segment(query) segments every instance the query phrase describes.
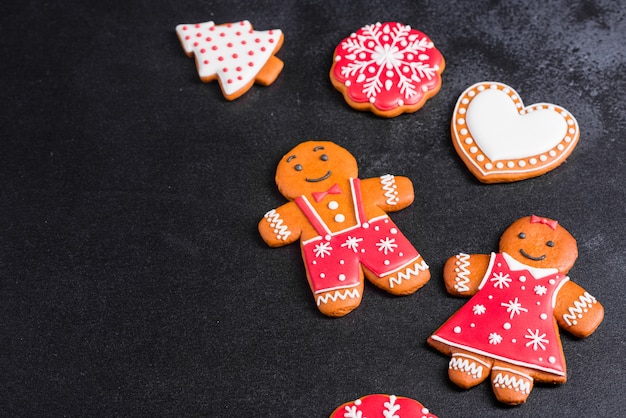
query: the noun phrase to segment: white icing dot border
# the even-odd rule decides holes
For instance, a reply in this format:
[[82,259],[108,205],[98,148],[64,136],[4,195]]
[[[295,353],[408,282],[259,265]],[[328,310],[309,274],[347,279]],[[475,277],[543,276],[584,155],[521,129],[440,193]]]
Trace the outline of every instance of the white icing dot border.
[[[499,82],[486,81],[477,83],[469,87],[460,95],[455,107],[451,123],[451,131],[455,148],[463,156],[468,167],[478,178],[483,177],[487,179],[491,176],[531,174],[522,177],[527,178],[547,172],[561,164],[571,153],[579,140],[580,134],[578,123],[572,114],[562,107],[548,103],[538,103],[525,107],[518,93],[511,87]],[[472,139],[472,135],[464,119],[472,100],[482,92],[489,89],[499,89],[508,95],[514,103],[521,115],[538,110],[554,111],[564,118],[568,128],[566,134],[558,144],[547,152],[519,159],[501,160],[490,160]]]

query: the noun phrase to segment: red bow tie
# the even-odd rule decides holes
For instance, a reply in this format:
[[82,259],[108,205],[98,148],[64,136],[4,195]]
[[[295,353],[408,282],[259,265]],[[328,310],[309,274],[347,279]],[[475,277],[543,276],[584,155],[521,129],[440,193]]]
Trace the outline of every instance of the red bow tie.
[[336,184],[332,185],[327,191],[317,192],[313,192],[312,195],[316,202],[320,202],[327,194],[340,194],[342,193],[340,187]]
[[530,223],[541,223],[546,225],[550,227],[551,229],[556,230],[558,223],[556,220],[550,220],[546,218],[538,217],[534,215],[531,215],[531,218]]

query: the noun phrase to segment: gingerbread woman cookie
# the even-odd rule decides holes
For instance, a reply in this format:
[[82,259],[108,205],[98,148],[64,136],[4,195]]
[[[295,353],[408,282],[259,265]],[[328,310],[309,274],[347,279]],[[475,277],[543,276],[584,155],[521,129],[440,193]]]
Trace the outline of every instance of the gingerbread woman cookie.
[[298,145],[283,157],[278,165],[275,178],[279,190],[290,202],[266,213],[258,226],[261,236],[268,245],[276,247],[293,243],[299,239],[306,270],[307,278],[319,310],[326,315],[336,317],[345,315],[360,305],[365,278],[378,287],[394,295],[406,295],[415,292],[430,279],[430,271],[422,257],[390,219],[386,212],[398,211],[410,205],[414,198],[413,186],[408,178],[386,174],[378,178],[359,179],[356,160],[347,150],[329,141],[308,141]]
[[566,379],[565,361],[559,334],[559,326],[575,336],[582,338],[591,335],[603,320],[604,312],[602,305],[583,288],[569,280],[567,273],[573,265],[578,254],[576,240],[556,221],[532,215],[515,221],[503,234],[500,241],[500,252],[490,254],[460,254],[449,259],[444,266],[444,279],[448,293],[458,296],[473,296],[470,300],[428,339],[428,344],[451,357],[448,373],[451,380],[460,387],[467,389],[481,383],[490,375],[493,391],[499,401],[513,405],[525,402],[533,387],[534,382],[553,383],[564,383]]

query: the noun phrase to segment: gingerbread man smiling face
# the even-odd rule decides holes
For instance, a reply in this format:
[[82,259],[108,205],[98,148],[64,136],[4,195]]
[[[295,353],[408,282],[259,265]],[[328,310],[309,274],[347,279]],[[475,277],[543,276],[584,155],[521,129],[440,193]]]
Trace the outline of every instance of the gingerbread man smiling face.
[[601,322],[604,314],[603,306],[591,295],[566,275],[573,265],[578,253],[576,242],[569,232],[553,220],[533,215],[519,219],[507,228],[501,237],[499,253],[483,254],[459,254],[448,259],[444,267],[444,279],[448,292],[457,296],[473,296],[470,300],[433,334],[427,341],[431,346],[451,357],[448,372],[450,379],[461,388],[470,388],[491,377],[492,387],[498,401],[509,404],[519,404],[525,402],[535,382],[562,383],[566,381],[565,360],[559,336],[559,326],[577,337],[586,337],[592,334]]
[[377,178],[359,180],[356,160],[347,150],[329,141],[308,141],[298,145],[283,157],[278,165],[275,178],[279,190],[290,202],[268,212],[259,223],[259,232],[266,243],[274,248],[300,240],[308,281],[320,311],[329,316],[343,316],[357,307],[361,301],[365,278],[380,288],[397,295],[406,295],[414,292],[425,284],[430,278],[428,267],[419,254],[388,216],[387,212],[396,211],[406,207],[413,202],[413,188],[409,179],[388,174]]

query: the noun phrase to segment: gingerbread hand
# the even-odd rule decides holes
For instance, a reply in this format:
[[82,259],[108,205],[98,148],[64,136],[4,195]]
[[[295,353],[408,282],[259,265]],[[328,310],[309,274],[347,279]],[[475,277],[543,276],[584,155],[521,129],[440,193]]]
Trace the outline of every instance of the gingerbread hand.
[[413,187],[408,178],[386,175],[376,179],[359,180],[356,159],[345,149],[329,141],[310,141],[299,144],[281,159],[276,172],[276,182],[280,191],[290,202],[267,213],[259,224],[260,235],[271,246],[281,246],[299,239],[309,284],[319,310],[329,316],[343,316],[357,307],[361,302],[364,277],[377,286],[393,294],[402,295],[413,293],[429,280],[430,274],[428,267],[419,254],[388,216],[386,212],[408,206],[413,200]]
[[461,254],[448,260],[444,268],[446,287],[453,294],[475,294],[472,298],[428,339],[429,345],[451,357],[448,372],[450,379],[461,388],[469,388],[483,382],[490,374],[493,391],[500,402],[514,405],[525,402],[533,387],[535,381],[547,383],[564,383],[566,379],[565,360],[561,345],[557,324],[577,336],[584,337],[592,333],[603,319],[603,308],[592,296],[579,286],[569,281],[567,273],[573,265],[578,253],[575,239],[555,221],[533,215],[516,221],[503,232],[500,242],[500,252],[490,256]]
[[451,295],[465,297],[474,295],[478,291],[478,287],[487,269],[490,256],[483,254],[470,254],[460,253],[455,256],[448,259],[444,266],[443,276],[447,292]]

